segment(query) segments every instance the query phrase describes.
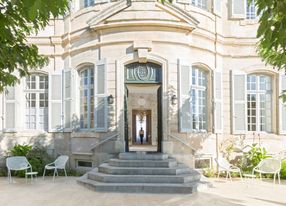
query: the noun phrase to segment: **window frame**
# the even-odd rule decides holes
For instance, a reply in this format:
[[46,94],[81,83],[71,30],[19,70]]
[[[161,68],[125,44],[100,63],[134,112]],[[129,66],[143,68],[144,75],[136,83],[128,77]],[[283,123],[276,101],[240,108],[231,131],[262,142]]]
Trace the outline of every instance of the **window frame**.
[[[208,112],[208,89],[209,83],[208,78],[208,74],[205,69],[195,65],[194,64],[191,68],[191,80],[190,91],[191,89],[190,96],[191,111],[192,118],[191,116],[192,131],[195,132],[204,132],[208,131],[208,125],[209,127],[208,121],[209,117]],[[205,115],[203,119],[205,118],[205,128],[201,129],[196,129],[192,126],[196,125],[196,128],[201,126],[199,125],[203,124],[199,119],[197,122],[198,115],[200,115],[198,111],[200,110],[200,106],[204,106],[205,108]],[[205,85],[201,85],[197,82],[201,81],[199,79],[199,75],[200,71],[204,76]],[[200,102],[201,96],[199,95],[200,91],[205,93],[204,105],[201,105]],[[193,94],[193,89],[195,92],[195,96],[200,99],[195,101],[195,105],[194,107]],[[195,78],[196,82],[194,85],[193,80],[193,72],[195,72]],[[195,114],[193,108],[195,107],[196,114]],[[194,119],[194,114],[195,116],[195,118]]]
[[250,20],[255,20],[257,17],[257,8],[255,4],[255,1],[253,0],[252,1],[250,4],[247,0],[246,3],[245,18],[245,19]]
[[[250,132],[269,133],[273,133],[273,120],[274,122],[273,115],[273,94],[274,96],[273,89],[273,79],[271,75],[257,73],[246,74],[246,111],[247,109],[246,116],[246,124],[247,122],[246,132]],[[270,131],[267,131],[266,125],[268,124],[267,119],[268,118],[266,114],[267,112],[266,105],[266,101],[265,102],[264,110],[265,114],[264,118],[265,130],[261,130],[261,126],[263,121],[261,121],[261,113],[260,115],[261,109],[261,95],[264,95],[266,100],[267,94],[270,94],[270,107],[269,111],[271,112],[270,117],[271,122],[270,123],[271,126]],[[255,124],[256,130],[249,130],[249,118],[251,118],[254,116],[249,116],[249,108],[248,106],[249,100],[248,96],[250,95],[255,95],[255,116]],[[261,90],[260,88],[261,78],[262,76],[268,78],[270,87],[271,88],[267,89],[267,81],[266,79],[265,85],[265,89]],[[249,89],[252,86],[249,86],[249,78],[251,77],[255,77],[255,90]]]
[[[190,0],[190,5],[194,6],[201,9],[208,11],[209,10],[208,8],[209,0],[194,0]],[[205,1],[205,5],[202,3]]]
[[[25,78],[24,79],[24,91],[23,89],[25,102],[24,105],[24,126],[25,130],[29,131],[33,131],[36,130],[48,132],[49,130],[49,108],[50,104],[49,99],[49,75],[44,73],[34,73],[29,76]],[[31,123],[32,123],[30,119],[31,117],[31,108],[33,107],[27,107],[27,103],[28,99],[27,99],[26,95],[33,95],[31,94],[35,94],[35,128],[31,128]],[[40,108],[41,110],[40,103],[41,99],[40,97],[42,93],[43,93],[45,97],[44,100],[46,106],[47,103],[47,106],[43,107],[44,109],[44,114],[42,115],[44,119],[43,122],[43,128],[40,128],[40,117],[41,119]],[[27,78],[32,78],[30,77],[35,77],[35,88],[28,88],[27,85]],[[40,77],[45,77],[44,83],[44,87],[42,90],[40,87],[40,82],[41,84]],[[27,116],[29,116],[29,123],[27,120]],[[27,115],[27,110],[29,110],[29,115]],[[29,124],[29,127],[27,127],[27,124]]]
[[[95,89],[95,73],[94,66],[92,65],[85,65],[87,66],[83,66],[79,71],[78,69],[79,83],[79,125],[79,129],[82,131],[94,131],[95,129]],[[87,70],[88,72],[88,79],[87,77],[88,85],[89,89],[87,91],[87,95],[88,99],[87,104],[88,111],[87,112],[88,115],[87,120],[88,127],[86,128],[81,126],[82,122],[81,118],[82,114],[81,112],[82,104],[82,99],[81,92],[83,89],[83,93],[84,91],[82,83],[82,78],[81,74]],[[93,91],[93,106],[91,109],[91,98],[90,93],[92,89]],[[91,123],[90,112],[92,108],[93,112],[93,126]],[[90,85],[91,76],[91,71],[93,71],[93,83],[94,84]]]

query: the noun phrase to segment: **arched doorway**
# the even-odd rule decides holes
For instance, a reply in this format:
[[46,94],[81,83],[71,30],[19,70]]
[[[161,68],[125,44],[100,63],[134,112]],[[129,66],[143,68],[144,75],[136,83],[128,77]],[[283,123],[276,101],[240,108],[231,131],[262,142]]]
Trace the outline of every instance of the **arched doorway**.
[[161,103],[162,93],[162,71],[160,65],[153,63],[132,63],[125,66],[125,99],[124,106],[125,112],[124,116],[125,132],[126,151],[146,151],[161,152],[162,130],[162,107]]

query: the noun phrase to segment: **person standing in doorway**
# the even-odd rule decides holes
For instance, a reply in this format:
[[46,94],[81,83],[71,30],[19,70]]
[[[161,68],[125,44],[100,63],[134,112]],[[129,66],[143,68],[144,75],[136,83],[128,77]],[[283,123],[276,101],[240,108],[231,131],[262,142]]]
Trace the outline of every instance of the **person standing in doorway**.
[[143,128],[141,126],[141,128],[139,132],[140,140],[141,140],[141,144],[143,144],[144,132]]

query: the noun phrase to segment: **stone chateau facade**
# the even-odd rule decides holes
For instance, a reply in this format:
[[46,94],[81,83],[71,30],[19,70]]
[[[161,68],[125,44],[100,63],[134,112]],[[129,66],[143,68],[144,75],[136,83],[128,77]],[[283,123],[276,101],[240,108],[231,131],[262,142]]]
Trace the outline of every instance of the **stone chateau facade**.
[[[258,22],[253,4],[247,5],[246,0],[174,0],[172,4],[151,0],[124,0],[118,1],[94,0],[72,0],[71,5],[71,12],[61,19],[53,19],[43,32],[28,38],[29,42],[36,44],[41,53],[50,57],[49,65],[39,71],[31,72],[31,76],[23,79],[20,83],[0,94],[0,150],[3,154],[16,143],[37,144],[46,146],[52,155],[65,154],[70,156],[70,167],[77,169],[87,170],[116,155],[120,152],[147,150],[167,153],[192,167],[212,167],[214,158],[230,145],[246,144],[256,142],[267,148],[269,152],[274,153],[284,149],[286,145],[286,106],[279,98],[279,93],[286,88],[286,75],[270,66],[266,66],[257,55],[255,47]],[[143,146],[139,134],[141,127],[144,131]]]

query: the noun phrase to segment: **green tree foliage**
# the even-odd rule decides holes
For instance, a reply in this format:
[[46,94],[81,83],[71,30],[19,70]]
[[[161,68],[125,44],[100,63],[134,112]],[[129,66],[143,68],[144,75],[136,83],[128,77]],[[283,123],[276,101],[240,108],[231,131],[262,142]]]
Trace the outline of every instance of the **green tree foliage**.
[[68,0],[0,0],[0,92],[3,91],[4,87],[10,85],[14,85],[18,79],[29,74],[29,70],[43,67],[48,62],[48,58],[40,55],[36,46],[28,43],[27,38],[29,36],[35,34],[46,26],[51,18],[56,18],[62,15],[64,15],[68,7]]
[[[255,0],[257,8],[257,15],[260,16],[259,27],[257,33],[257,37],[259,38],[258,47],[258,53],[266,63],[272,65],[277,68],[286,71],[286,10],[286,0]],[[286,91],[283,91],[282,97],[284,102],[286,102]]]

